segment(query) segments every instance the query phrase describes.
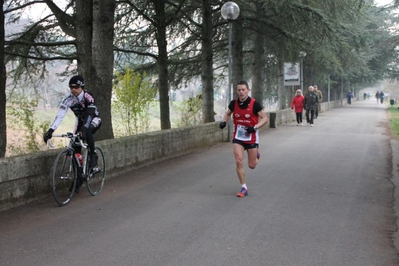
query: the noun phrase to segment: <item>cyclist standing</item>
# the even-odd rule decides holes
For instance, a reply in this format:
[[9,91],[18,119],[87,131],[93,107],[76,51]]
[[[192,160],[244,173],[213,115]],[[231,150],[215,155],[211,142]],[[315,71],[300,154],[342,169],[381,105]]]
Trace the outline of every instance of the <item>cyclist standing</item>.
[[[70,78],[69,85],[70,91],[64,98],[61,103],[56,116],[48,131],[44,133],[43,138],[45,143],[52,138],[53,133],[61,123],[69,108],[73,111],[76,117],[76,122],[75,133],[80,135],[83,140],[86,140],[89,148],[89,168],[93,168],[97,165],[98,155],[94,152],[95,148],[94,133],[101,127],[101,119],[98,112],[93,95],[84,89],[84,80],[81,75],[77,75]],[[75,147],[76,152],[80,152],[81,147]]]

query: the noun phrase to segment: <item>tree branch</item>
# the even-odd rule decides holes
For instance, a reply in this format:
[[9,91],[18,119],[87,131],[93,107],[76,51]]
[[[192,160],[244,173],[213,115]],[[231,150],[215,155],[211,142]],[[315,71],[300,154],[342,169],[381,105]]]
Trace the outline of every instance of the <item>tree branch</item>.
[[37,46],[49,47],[56,46],[73,45],[75,45],[75,41],[56,42],[52,43],[40,43],[24,41],[5,41],[5,45],[17,45],[15,44],[27,45],[36,47]]
[[44,0],[45,2],[52,12],[57,19],[60,26],[65,33],[70,36],[75,37],[76,37],[75,22],[75,21],[72,16],[68,15],[67,13],[63,11],[51,0]]
[[46,3],[43,1],[31,1],[33,2],[29,2],[23,5],[13,8],[5,10],[4,9],[4,14],[10,13],[20,9],[22,9],[28,6],[39,3]]
[[47,57],[38,57],[26,55],[13,53],[5,52],[5,54],[17,57],[23,58],[36,60],[43,61],[63,60],[73,60],[77,58],[76,56],[72,56],[68,57],[69,56]]
[[134,50],[129,50],[116,47],[114,47],[114,51],[127,53],[131,53],[143,56],[148,56],[155,59],[156,60],[158,60],[158,56],[157,56],[154,54],[146,52],[141,52]]

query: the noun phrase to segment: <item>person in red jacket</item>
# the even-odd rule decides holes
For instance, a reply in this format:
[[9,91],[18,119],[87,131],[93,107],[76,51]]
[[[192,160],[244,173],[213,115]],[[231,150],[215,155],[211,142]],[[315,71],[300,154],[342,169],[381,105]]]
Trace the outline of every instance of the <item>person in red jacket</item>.
[[296,116],[297,126],[303,126],[302,120],[302,116],[304,105],[303,106],[304,100],[304,96],[302,95],[302,91],[298,89],[296,92],[296,94],[293,98],[291,104],[291,109],[294,109]]

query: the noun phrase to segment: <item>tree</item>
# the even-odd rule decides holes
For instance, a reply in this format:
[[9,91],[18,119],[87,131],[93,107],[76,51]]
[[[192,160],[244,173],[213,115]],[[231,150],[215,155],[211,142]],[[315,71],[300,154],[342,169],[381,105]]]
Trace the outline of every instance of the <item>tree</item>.
[[[0,157],[4,157],[5,155],[7,143],[7,139],[6,108],[6,70],[4,62],[5,62],[4,55],[5,29],[4,10],[1,8],[0,19],[0,26],[1,24],[0,33]],[[2,2],[2,6],[4,6],[4,0]]]
[[[85,76],[87,86],[95,94],[103,117],[106,121],[98,135],[101,139],[113,137],[110,112],[113,63],[113,42],[118,60],[116,66],[121,70],[129,66],[137,70],[145,70],[149,75],[156,76],[160,102],[161,129],[170,129],[169,89],[178,89],[191,81],[201,80],[203,102],[202,111],[205,123],[213,121],[213,84],[221,81],[225,84],[227,70],[227,40],[226,21],[222,21],[219,11],[223,3],[217,0],[204,0],[200,1],[186,0],[167,1],[157,0],[136,1],[128,0],[119,1],[111,0],[70,0],[62,11],[50,0],[35,1],[17,0],[18,8],[23,8],[23,4],[39,4],[45,2],[52,11],[51,15],[28,25],[27,29],[9,38],[6,43],[6,62],[14,61],[20,63],[12,73],[17,79],[23,67],[30,67],[30,73],[45,75],[45,67],[40,74],[36,65],[53,60],[65,60],[72,63],[75,58],[78,63],[78,72]],[[389,51],[393,46],[383,48],[378,39],[383,38],[387,40],[388,29],[383,28],[385,24],[369,0],[341,0],[321,1],[283,0],[279,1],[259,0],[238,1],[241,15],[233,24],[233,87],[241,79],[251,79],[254,97],[269,99],[276,96],[279,88],[281,98],[285,97],[281,74],[282,62],[295,62],[299,60],[299,50],[307,51],[305,74],[309,82],[318,81],[331,74],[332,79],[344,78],[349,82],[372,82],[383,75],[384,63],[397,53]],[[117,33],[114,39],[114,24]],[[375,34],[382,29],[383,34]]]
[[6,111],[6,104],[7,100],[6,95],[6,86],[7,76],[6,63],[7,61],[5,53],[6,53],[5,20],[5,16],[8,15],[8,22],[13,22],[17,21],[20,17],[21,11],[26,7],[37,2],[35,1],[30,2],[26,0],[22,1],[15,1],[15,7],[10,5],[7,1],[2,1],[2,6],[3,8],[0,15],[1,19],[1,35],[0,68],[0,157],[4,157],[6,152],[7,144],[7,134]]
[[201,72],[202,94],[202,106],[203,122],[206,123],[215,121],[214,116],[214,103],[213,72],[213,48],[212,43],[213,32],[211,29],[213,28],[212,15],[212,11],[211,0],[202,0],[202,16],[201,35],[202,43]]
[[148,114],[148,105],[154,98],[157,92],[156,88],[152,86],[145,73],[141,74],[137,73],[130,69],[127,69],[125,73],[116,73],[116,81],[114,88],[115,100],[113,104],[116,110],[121,117],[121,123],[125,131],[121,134],[125,136],[136,134],[140,132],[145,132],[144,129],[147,129],[149,119]]
[[78,0],[69,2],[63,10],[51,0],[42,1],[31,1],[22,6],[18,2],[15,9],[21,10],[28,5],[40,4],[44,2],[52,12],[49,16],[29,24],[19,33],[14,34],[5,42],[6,46],[5,53],[7,57],[6,62],[14,61],[18,64],[13,71],[14,78],[18,79],[22,73],[36,73],[41,69],[44,76],[46,62],[57,60],[64,60],[70,64],[77,59],[77,73],[84,75],[86,88],[94,94],[103,120],[103,125],[96,135],[99,140],[113,138],[113,133],[111,119],[111,101],[113,66],[113,33],[115,0]]
[[[173,2],[168,2],[160,0],[150,0],[141,2],[133,1],[122,1],[127,7],[128,11],[121,12],[121,18],[118,18],[118,21],[123,21],[122,17],[128,17],[124,20],[131,21],[140,20],[138,28],[129,28],[124,38],[119,40],[120,46],[117,50],[121,52],[133,53],[145,57],[143,66],[136,66],[135,70],[142,71],[151,71],[156,74],[158,78],[157,83],[159,95],[160,111],[160,122],[162,130],[171,128],[170,118],[169,97],[169,67],[168,42],[167,35],[174,36],[170,38],[176,38],[173,34],[173,30],[170,26],[174,21],[176,15],[179,11],[184,0],[181,1],[180,5],[175,6]],[[156,40],[156,47],[154,47],[153,40]],[[126,42],[127,38],[131,42]],[[128,15],[133,17],[129,19]]]
[[78,72],[84,76],[86,87],[93,93],[96,98],[96,104],[100,110],[103,123],[102,128],[95,136],[100,140],[113,138],[112,120],[111,113],[111,103],[113,68],[114,63],[113,52],[114,20],[115,0],[76,0],[76,6],[73,16],[61,11],[51,0],[44,0],[53,13],[65,34],[75,38],[76,56],[78,64]]

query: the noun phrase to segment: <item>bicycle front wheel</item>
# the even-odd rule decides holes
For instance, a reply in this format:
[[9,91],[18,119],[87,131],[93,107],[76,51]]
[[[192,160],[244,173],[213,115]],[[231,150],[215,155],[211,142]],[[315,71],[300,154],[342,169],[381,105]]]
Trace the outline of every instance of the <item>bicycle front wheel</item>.
[[77,180],[77,169],[74,165],[73,156],[72,152],[67,150],[63,150],[57,157],[54,163],[52,175],[52,193],[54,198],[57,203],[61,206],[68,204],[74,194],[76,186]]
[[97,164],[94,168],[89,170],[89,175],[87,181],[87,187],[90,194],[94,196],[98,195],[102,190],[104,186],[106,175],[106,164],[104,154],[101,148],[99,147],[95,147],[95,153],[97,154],[98,158]]

